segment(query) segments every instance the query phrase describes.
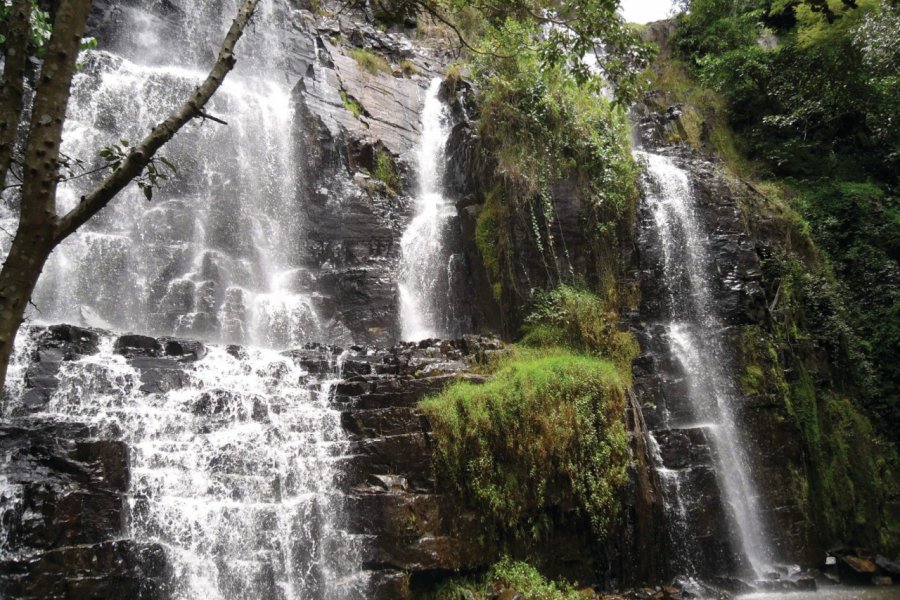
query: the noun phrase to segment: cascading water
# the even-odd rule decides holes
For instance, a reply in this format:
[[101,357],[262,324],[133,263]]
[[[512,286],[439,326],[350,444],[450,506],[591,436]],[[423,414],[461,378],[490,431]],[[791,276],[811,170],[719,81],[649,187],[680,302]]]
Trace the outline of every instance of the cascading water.
[[446,109],[439,97],[441,79],[435,78],[428,89],[422,115],[422,140],[417,154],[418,184],[414,217],[401,239],[402,255],[401,275],[399,284],[402,338],[406,340],[419,340],[449,335],[447,296],[446,282],[451,258],[446,247],[445,229],[454,212],[453,206],[442,192],[442,163],[449,130]]
[[[331,407],[331,390],[340,372],[340,356],[330,357],[332,372],[312,377],[287,355],[269,350],[210,348],[208,356],[184,369],[184,386],[165,393],[146,393],[140,367],[160,361],[153,358],[129,360],[113,351],[113,337],[104,337],[98,354],[62,364],[59,386],[42,415],[56,422],[88,423],[99,439],[120,438],[129,445],[131,458],[127,537],[164,544],[174,573],[173,599],[260,599],[357,598],[364,595],[365,577],[358,574],[363,540],[344,533],[343,497],[335,490],[336,465],[348,450],[338,411]],[[27,354],[28,332],[22,333],[18,355]],[[13,389],[21,374],[10,372]]]
[[[666,156],[636,151],[637,159],[644,164],[643,193],[661,247],[663,283],[668,321],[664,326],[668,347],[685,374],[690,414],[666,415],[666,427],[672,430],[701,430],[712,445],[719,487],[734,520],[737,545],[757,576],[761,575],[772,560],[751,474],[751,467],[743,449],[744,443],[735,418],[733,405],[739,396],[725,370],[725,352],[722,336],[723,326],[715,309],[710,280],[713,265],[707,250],[707,239],[695,212],[694,199],[688,174]],[[679,469],[664,468],[657,445],[653,439],[660,475],[669,506],[669,518],[680,559],[679,567],[693,572],[697,566],[690,559],[699,553],[692,546],[692,533]]]
[[[227,126],[212,122],[190,125],[162,152],[179,170],[148,202],[135,186],[53,253],[34,295],[35,318],[47,322],[71,322],[153,334],[178,334],[212,340],[279,348],[298,344],[318,336],[317,321],[302,265],[303,225],[299,210],[295,142],[292,136],[291,80],[286,76],[286,55],[280,41],[291,18],[288,2],[263,2],[253,27],[238,49],[238,67],[226,80],[206,111],[229,122]],[[123,21],[102,50],[89,53],[75,82],[62,146],[65,154],[91,163],[102,147],[125,140],[135,141],[183,100],[206,73],[216,47],[237,10],[238,1],[177,2],[161,16],[152,12],[155,6],[122,8]],[[60,210],[70,210],[97,181],[99,175],[80,178],[62,186],[59,195]]]
[[[360,538],[346,534],[336,465],[348,448],[339,413],[331,405],[331,389],[341,370],[339,357],[330,357],[331,373],[311,374],[274,349],[296,347],[317,338],[320,332],[303,263],[303,232],[296,164],[290,68],[282,30],[300,19],[288,1],[262,1],[254,23],[237,49],[238,65],[206,110],[228,122],[190,125],[162,152],[179,170],[147,203],[137,188],[127,191],[86,227],[54,252],[34,295],[34,321],[67,322],[122,331],[181,336],[260,347],[246,350],[211,348],[208,355],[184,369],[186,379],[173,391],[141,392],[141,369],[112,350],[112,337],[106,337],[98,354],[62,365],[59,386],[37,418],[88,423],[99,437],[124,439],[131,451],[127,537],[163,544],[175,575],[174,599],[242,599],[363,598]],[[239,4],[238,0],[175,0],[115,8],[119,23],[100,49],[83,55],[84,67],[75,80],[62,149],[68,155],[89,162],[103,146],[138,140],[149,127],[166,116],[203,78]],[[9,377],[8,398],[17,398],[32,341],[23,330]],[[59,210],[69,210],[99,177],[86,175],[60,187]],[[5,229],[15,229],[15,212],[4,202]],[[16,496],[0,476],[3,501]],[[7,545],[0,534],[0,552],[14,552]]]

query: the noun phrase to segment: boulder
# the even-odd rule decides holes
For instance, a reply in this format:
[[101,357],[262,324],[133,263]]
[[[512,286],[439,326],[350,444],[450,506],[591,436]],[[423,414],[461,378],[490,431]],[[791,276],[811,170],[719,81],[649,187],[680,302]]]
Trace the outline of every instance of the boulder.
[[122,355],[127,358],[146,357],[160,357],[163,353],[163,347],[159,340],[145,335],[130,334],[121,336],[115,341],[114,348],[114,352]]

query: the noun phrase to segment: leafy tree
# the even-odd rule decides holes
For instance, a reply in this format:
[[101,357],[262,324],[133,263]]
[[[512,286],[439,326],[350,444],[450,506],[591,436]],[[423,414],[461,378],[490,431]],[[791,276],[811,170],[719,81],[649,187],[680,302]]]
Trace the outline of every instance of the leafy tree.
[[[344,0],[346,8],[371,9],[377,17],[389,21],[398,21],[420,15],[429,17],[451,29],[457,38],[460,48],[474,55],[483,55],[499,59],[512,58],[521,51],[540,54],[543,67],[549,69],[563,67],[581,84],[589,83],[598,84],[604,79],[612,85],[619,100],[629,103],[637,98],[639,72],[645,67],[650,55],[650,48],[633,29],[629,28],[617,12],[620,0],[349,0]],[[523,40],[518,47],[486,47],[480,43],[481,38],[511,39],[503,33],[511,28],[533,25],[540,27],[541,35]],[[587,56],[594,56],[597,61],[584,61]]]
[[[900,345],[900,245],[900,201],[895,190],[900,172],[900,45],[896,42],[900,23],[900,7],[892,0],[831,1],[831,19],[819,3],[784,0],[691,0],[689,13],[679,16],[677,42],[681,55],[696,76],[725,99],[730,124],[762,175],[779,178],[790,193],[792,205],[806,221],[817,244],[828,258],[830,278],[807,276],[805,329],[827,348],[833,361],[854,385],[858,403],[866,408],[885,433],[894,437],[900,401],[897,393],[900,371],[895,357]],[[775,33],[779,44],[762,45],[757,42],[764,33]]]
[[[160,176],[154,162],[155,154],[186,124],[195,118],[205,116],[204,108],[236,63],[234,49],[255,11],[259,0],[245,0],[223,42],[217,59],[205,81],[198,86],[188,99],[138,143],[132,146],[119,145],[103,150],[109,172],[95,189],[82,197],[80,203],[67,214],[58,214],[56,203],[57,187],[70,160],[60,152],[63,128],[79,52],[92,0],[60,0],[37,78],[21,163],[20,218],[12,245],[0,271],[0,385],[4,384],[11,351],[28,303],[45,263],[53,249],[101,210],[132,181],[137,179],[146,192]],[[31,0],[13,0],[2,4],[6,11],[3,86],[0,107],[0,181],[5,181],[12,163],[17,129],[23,111],[25,71],[28,58],[40,46],[34,42],[35,13]]]

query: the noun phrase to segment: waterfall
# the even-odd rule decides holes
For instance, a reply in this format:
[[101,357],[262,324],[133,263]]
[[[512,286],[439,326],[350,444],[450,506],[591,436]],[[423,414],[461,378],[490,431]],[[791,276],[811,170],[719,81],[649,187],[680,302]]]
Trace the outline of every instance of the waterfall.
[[402,339],[419,340],[446,336],[451,333],[448,329],[448,283],[451,258],[446,247],[445,229],[454,212],[452,204],[442,192],[442,163],[449,130],[446,108],[439,97],[441,80],[435,77],[428,90],[422,114],[422,137],[417,153],[418,187],[415,204],[415,214],[401,240],[402,264],[399,286]]
[[[338,466],[350,448],[331,394],[340,373],[340,357],[325,353],[326,371],[311,373],[278,349],[301,346],[322,335],[303,254],[305,236],[297,168],[298,156],[291,91],[298,79],[286,41],[298,39],[293,23],[302,21],[289,1],[260,2],[258,14],[237,49],[238,64],[206,110],[229,124],[208,121],[191,124],[160,152],[178,168],[148,202],[134,185],[52,254],[34,296],[33,322],[74,324],[162,336],[180,336],[249,346],[214,347],[198,362],[176,369],[164,358],[127,359],[113,350],[113,338],[106,334],[98,354],[63,363],[49,404],[30,418],[87,423],[100,439],[123,439],[130,451],[127,527],[122,536],[163,545],[174,576],[173,599],[238,599],[364,598],[366,582],[360,574],[362,539],[347,534]],[[101,147],[135,142],[173,109],[203,79],[240,4],[239,0],[169,0],[112,8],[117,24],[104,29],[100,50],[86,52],[74,81],[62,152],[92,166]],[[9,398],[17,399],[33,340],[22,330],[9,377]],[[86,175],[60,186],[59,211],[70,210],[101,175]],[[180,379],[174,389],[147,390],[138,360]],[[0,217],[6,230],[15,229],[16,215],[7,197]],[[16,497],[0,474],[4,498]],[[14,552],[7,546],[0,530],[0,552]]]
[[[332,389],[340,376],[342,356],[320,347],[307,351],[329,366],[320,373],[310,373],[287,354],[270,350],[211,347],[203,360],[167,372],[181,381],[171,391],[152,393],[153,380],[146,377],[146,367],[172,369],[163,358],[127,358],[114,350],[114,336],[104,335],[97,354],[61,364],[58,387],[44,411],[34,417],[59,422],[87,423],[98,439],[123,439],[130,450],[130,482],[127,497],[128,537],[137,541],[163,543],[174,576],[173,599],[260,600],[342,599],[364,597],[367,579],[360,571],[363,538],[347,534],[343,497],[335,488],[340,464],[349,451],[339,411],[332,406]],[[17,357],[27,356],[34,332],[24,330],[18,342]],[[12,391],[22,382],[17,364],[10,374]],[[0,481],[0,489],[8,499],[17,495]]]
[[[666,322],[662,325],[670,352],[684,372],[689,412],[665,415],[667,430],[696,431],[711,442],[718,486],[736,526],[736,543],[756,574],[760,576],[771,563],[772,557],[766,542],[767,534],[761,515],[749,461],[744,450],[745,443],[735,418],[734,405],[740,397],[728,374],[722,323],[717,313],[711,287],[711,276],[715,268],[707,249],[708,240],[699,220],[688,174],[666,156],[644,152],[635,152],[645,171],[642,183],[644,198],[661,251]],[[656,460],[667,497],[670,523],[677,551],[681,555],[678,567],[692,572],[698,565],[692,563],[698,554],[686,503],[699,500],[682,497],[686,493],[681,471],[663,466],[658,444],[653,440]]]
[[[304,234],[298,195],[297,160],[291,91],[297,77],[289,77],[289,57],[283,45],[292,16],[287,2],[264,2],[237,51],[238,63],[206,110],[228,122],[227,126],[207,120],[191,124],[160,152],[178,168],[148,202],[136,186],[131,186],[104,211],[54,252],[35,291],[33,318],[43,322],[67,322],[159,335],[175,334],[216,341],[280,348],[293,346],[319,336],[318,320],[302,259]],[[104,34],[103,49],[84,54],[82,71],[76,75],[64,134],[63,153],[93,166],[100,147],[136,141],[179,104],[203,78],[239,4],[236,0],[181,1],[167,8],[154,2],[120,9],[122,23]],[[70,210],[101,175],[81,177],[61,186],[57,200],[61,211]]]

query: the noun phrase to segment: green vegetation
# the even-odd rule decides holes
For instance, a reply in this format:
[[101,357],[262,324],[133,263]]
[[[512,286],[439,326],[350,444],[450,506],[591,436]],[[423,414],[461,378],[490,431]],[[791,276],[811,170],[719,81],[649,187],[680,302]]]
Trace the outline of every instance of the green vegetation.
[[[795,427],[804,451],[805,463],[793,473],[797,506],[807,517],[813,530],[825,544],[853,543],[890,552],[900,550],[900,523],[892,522],[889,504],[900,501],[900,494],[892,474],[898,466],[896,451],[878,437],[871,424],[850,399],[841,393],[834,383],[829,390],[816,385],[811,371],[791,348],[803,343],[806,332],[792,323],[787,327],[777,326],[775,335],[769,335],[758,326],[744,327],[744,371],[741,380],[745,392],[755,396],[767,395],[782,401],[791,426]],[[803,306],[792,299],[786,299],[793,309],[800,310]]]
[[540,539],[552,510],[565,506],[579,514],[599,538],[604,537],[617,516],[619,491],[627,481],[628,443],[625,427],[626,390],[631,384],[631,362],[637,354],[637,344],[629,333],[618,331],[616,315],[596,295],[570,286],[541,295],[527,321],[524,344],[512,347],[484,369],[491,379],[480,385],[460,381],[420,405],[432,425],[436,441],[436,471],[442,483],[481,516],[488,534],[519,550]]
[[[580,84],[577,78],[562,67],[548,68],[537,51],[525,48],[541,36],[536,24],[511,22],[503,30],[487,33],[482,46],[488,54],[477,55],[472,64],[472,75],[481,94],[478,133],[481,180],[485,182],[485,204],[477,226],[477,242],[497,298],[507,304],[520,304],[530,296],[530,290],[516,290],[507,243],[518,225],[526,223],[529,241],[547,265],[556,265],[556,272],[549,272],[546,288],[562,282],[594,288],[601,287],[608,297],[614,297],[618,270],[617,250],[623,233],[629,231],[636,197],[636,168],[630,153],[630,134],[623,109],[603,98],[593,86]],[[562,182],[571,187],[582,201],[581,214],[591,250],[587,257],[567,257],[566,243],[558,229],[557,186]],[[587,262],[570,270],[559,269],[559,265],[582,258]]]
[[486,194],[484,205],[476,223],[475,241],[487,273],[494,285],[494,297],[498,302],[502,300],[502,286],[501,282],[507,266],[503,261],[510,259],[509,246],[509,234],[510,212],[509,207],[504,198],[502,186],[497,186]]
[[376,158],[375,167],[372,176],[386,185],[389,191],[396,193],[401,189],[403,183],[395,160],[393,156],[388,150],[379,147],[376,151]]
[[560,350],[546,349],[539,351],[519,351],[516,356],[503,362],[489,382],[482,385],[460,382],[420,404],[436,434],[438,475],[483,516],[486,526],[515,538],[520,532],[532,537],[539,529],[544,511],[564,498],[574,501],[579,512],[591,522],[597,536],[605,535],[617,512],[617,491],[627,480],[628,449],[624,421],[625,395],[623,382],[612,363]]
[[555,290],[538,295],[532,314],[526,319],[524,344],[531,347],[565,347],[585,354],[598,356],[612,362],[616,367],[622,379],[628,386],[631,382],[631,364],[640,352],[636,341],[630,332],[621,330],[617,311],[609,307],[598,297],[588,291],[568,286],[561,286]]
[[[349,0],[344,4],[350,8],[371,9],[382,24],[390,26],[418,19],[420,31],[454,45],[461,51],[477,51],[473,54],[502,59],[515,56],[523,52],[537,56],[542,70],[563,71],[579,83],[599,86],[604,78],[611,83],[618,100],[629,103],[638,96],[637,75],[646,65],[650,52],[637,33],[616,16],[618,3],[604,0],[559,3],[554,0],[506,0],[502,3],[491,0]],[[528,38],[509,39],[514,45],[490,45],[496,40],[520,26],[543,30],[545,34]],[[603,43],[605,54],[601,71],[592,71],[582,58],[594,52],[598,39]]]
[[896,181],[900,157],[900,132],[892,120],[900,108],[900,51],[896,42],[896,28],[900,21],[900,8],[887,0],[860,0],[856,9],[837,12],[842,16],[831,24],[809,6],[768,0],[749,0],[736,10],[733,3],[720,0],[692,0],[690,13],[679,18],[677,44],[681,54],[699,80],[726,97],[731,125],[745,143],[750,157],[778,176],[806,177],[827,176],[860,181],[870,177]]
[[376,75],[380,73],[387,74],[391,74],[391,70],[390,63],[382,56],[369,50],[360,48],[354,48],[349,50],[349,55],[367,72],[372,75]]
[[413,62],[408,59],[403,59],[399,64],[400,70],[407,78],[420,73],[420,71]]
[[[900,411],[900,363],[895,359],[900,344],[900,208],[895,191],[900,171],[900,131],[895,122],[900,109],[900,48],[895,37],[900,23],[900,6],[886,0],[859,0],[856,9],[837,1],[795,3],[764,0],[747,0],[739,5],[721,0],[691,0],[689,13],[679,17],[675,44],[688,72],[712,91],[692,93],[705,113],[716,113],[714,119],[704,119],[716,131],[734,130],[730,148],[716,147],[737,174],[771,180],[765,194],[782,198],[818,246],[819,260],[799,267],[808,273],[805,320],[798,324],[823,342],[858,405],[864,407],[883,434],[897,441]],[[672,88],[687,88],[683,78]]]
[[366,112],[360,102],[351,96],[345,91],[341,89],[340,95],[345,108],[351,112],[357,119]]
[[[45,46],[50,38],[52,31],[52,23],[50,13],[42,8],[38,0],[30,0],[29,42],[33,49],[36,56],[40,57],[44,56]],[[13,9],[11,1],[0,2],[0,45],[6,44],[7,38],[7,30],[10,13]],[[95,49],[98,43],[95,37],[83,37],[80,42],[82,50]]]
[[514,561],[506,557],[491,568],[486,577],[476,580],[452,580],[440,586],[434,596],[435,600],[487,600],[488,596],[484,591],[490,586],[501,586],[505,589],[517,592],[529,600],[576,600],[583,597],[568,584],[564,582],[555,583],[547,581],[535,568],[525,563]]
[[878,0],[840,1],[689,0],[690,12],[678,17],[674,60],[654,68],[653,83],[668,92],[664,100],[685,103],[677,136],[701,150],[720,154],[734,173],[756,180],[744,211],[750,227],[759,236],[779,244],[763,256],[764,280],[773,283],[768,292],[772,317],[770,328],[745,327],[741,384],[747,394],[780,400],[785,411],[778,417],[798,432],[805,463],[792,467],[797,506],[804,511],[821,543],[856,543],[889,552],[900,550],[900,524],[891,521],[892,505],[900,504],[900,492],[893,476],[900,468],[895,447],[900,419],[900,363],[895,359],[900,346],[900,214],[895,193],[900,155],[900,131],[895,124],[900,94],[900,49],[896,43],[900,10],[895,2]]

